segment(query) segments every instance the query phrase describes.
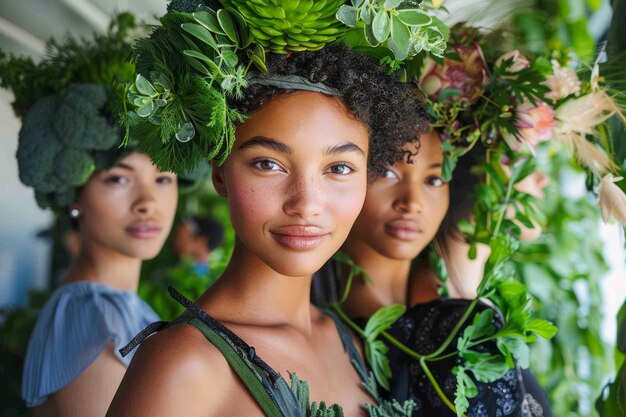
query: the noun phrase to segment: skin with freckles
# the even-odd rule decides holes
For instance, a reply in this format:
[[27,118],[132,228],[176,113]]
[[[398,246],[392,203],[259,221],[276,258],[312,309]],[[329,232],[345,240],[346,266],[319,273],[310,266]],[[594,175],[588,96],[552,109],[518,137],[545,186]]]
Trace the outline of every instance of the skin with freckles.
[[[222,166],[213,166],[213,180],[216,191],[228,200],[236,240],[232,258],[220,279],[196,301],[200,307],[225,325],[255,349],[258,356],[288,379],[287,372],[294,372],[309,383],[311,400],[342,405],[346,416],[365,415],[362,404],[371,400],[360,387],[360,381],[344,349],[333,321],[309,303],[311,274],[322,266],[342,245],[363,204],[367,181],[367,158],[369,135],[364,125],[352,117],[337,99],[311,92],[297,92],[275,97],[251,114],[250,118],[238,126],[233,151]],[[153,336],[141,345],[109,410],[108,416],[263,416],[262,411],[221,354],[197,329],[187,325],[176,325]]]
[[[96,172],[81,189],[77,201],[70,207],[79,209],[78,254],[63,284],[81,281],[90,281],[127,291],[137,291],[142,260],[154,258],[159,252],[170,231],[176,208],[178,194],[176,177],[173,173],[162,172],[153,165],[149,157],[139,153],[132,153],[109,169]],[[49,396],[45,403],[33,409],[33,415],[37,417],[61,416],[65,417],[96,416],[104,415],[125,372],[126,368],[113,353],[112,343],[97,358],[91,365],[69,384]]]

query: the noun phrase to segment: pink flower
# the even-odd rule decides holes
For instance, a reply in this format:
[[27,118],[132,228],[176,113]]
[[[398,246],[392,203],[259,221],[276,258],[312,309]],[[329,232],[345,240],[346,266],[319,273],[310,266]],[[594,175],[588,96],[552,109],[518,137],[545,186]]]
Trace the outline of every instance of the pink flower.
[[525,144],[534,155],[536,152],[536,147],[538,143],[548,140],[554,136],[554,127],[556,126],[555,111],[552,107],[542,101],[536,106],[526,100],[524,103],[517,107],[516,112],[517,121],[516,126],[519,131],[518,138],[511,134],[504,134],[503,137],[507,144],[514,150],[519,151],[522,144]]
[[[420,77],[419,84],[423,92],[433,99],[437,100],[446,99],[450,100],[457,99],[472,102],[476,100],[482,92],[483,86],[487,83],[488,79],[486,64],[481,48],[476,44],[471,47],[456,47],[455,51],[460,57],[461,61],[445,58],[442,65],[438,65],[434,60],[427,58],[424,64],[424,69]],[[458,94],[440,94],[452,91]]]
[[508,72],[515,73],[530,67],[530,61],[526,58],[517,50],[512,50],[507,52],[497,59],[495,65],[496,67],[501,65],[503,62],[512,58],[512,64],[507,68]]

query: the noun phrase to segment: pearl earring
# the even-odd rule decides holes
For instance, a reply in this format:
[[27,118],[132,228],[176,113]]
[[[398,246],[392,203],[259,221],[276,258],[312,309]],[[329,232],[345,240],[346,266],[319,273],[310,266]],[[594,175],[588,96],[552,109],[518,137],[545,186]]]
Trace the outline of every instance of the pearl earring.
[[69,213],[70,217],[73,219],[77,219],[80,215],[80,211],[76,208],[72,208]]

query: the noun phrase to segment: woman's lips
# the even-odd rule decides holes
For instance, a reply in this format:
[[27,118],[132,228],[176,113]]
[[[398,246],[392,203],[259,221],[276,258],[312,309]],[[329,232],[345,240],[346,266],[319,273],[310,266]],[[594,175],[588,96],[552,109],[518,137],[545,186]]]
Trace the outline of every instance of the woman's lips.
[[419,238],[422,232],[421,228],[414,221],[406,220],[397,220],[386,223],[384,226],[384,229],[387,234],[397,239],[405,241],[413,241]]
[[142,239],[148,239],[156,237],[160,234],[162,229],[161,226],[155,223],[139,222],[141,223],[136,223],[126,228],[126,233],[135,238]]
[[298,225],[294,226],[287,226],[278,228],[270,231],[273,238],[281,245],[289,249],[296,251],[306,251],[311,250],[319,246],[329,235],[329,233],[323,229],[316,226],[303,226]]

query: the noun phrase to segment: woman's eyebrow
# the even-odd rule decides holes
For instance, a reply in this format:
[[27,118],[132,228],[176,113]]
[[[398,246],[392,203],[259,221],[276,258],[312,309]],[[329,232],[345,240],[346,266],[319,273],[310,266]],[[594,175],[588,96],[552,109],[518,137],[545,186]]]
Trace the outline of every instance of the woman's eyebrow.
[[334,155],[349,152],[355,152],[359,154],[364,157],[366,156],[365,152],[357,145],[351,142],[348,142],[343,144],[330,147],[325,150],[324,155]]
[[125,169],[130,171],[134,171],[135,169],[131,166],[127,164],[123,163],[119,163],[115,165],[111,168],[118,168]]
[[285,144],[274,139],[269,138],[262,136],[256,136],[239,145],[238,149],[241,150],[256,147],[258,146],[279,152],[289,155],[292,154],[291,148]]

